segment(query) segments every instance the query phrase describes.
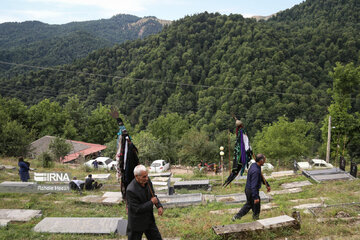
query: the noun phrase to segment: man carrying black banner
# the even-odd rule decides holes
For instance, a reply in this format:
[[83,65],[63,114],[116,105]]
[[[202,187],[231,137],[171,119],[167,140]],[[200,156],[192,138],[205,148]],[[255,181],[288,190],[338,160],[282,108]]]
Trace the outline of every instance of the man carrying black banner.
[[135,177],[127,187],[126,192],[126,198],[128,206],[128,223],[127,232],[129,240],[141,240],[144,232],[148,240],[161,240],[162,238],[160,233],[156,225],[153,210],[154,205],[157,207],[159,216],[162,216],[163,212],[163,208],[159,200],[155,194],[151,181],[149,180],[147,171],[144,165],[137,165],[134,169],[134,173]]
[[261,166],[263,166],[266,161],[266,157],[262,154],[258,154],[255,159],[256,163],[252,164],[248,170],[247,179],[245,190],[246,197],[247,201],[245,204],[235,216],[233,216],[232,220],[241,219],[245,215],[252,209],[253,213],[253,219],[255,220],[259,219],[260,209],[260,201],[259,190],[261,187],[261,183],[265,184],[268,192],[271,190],[269,184],[265,180],[262,175],[261,170]]

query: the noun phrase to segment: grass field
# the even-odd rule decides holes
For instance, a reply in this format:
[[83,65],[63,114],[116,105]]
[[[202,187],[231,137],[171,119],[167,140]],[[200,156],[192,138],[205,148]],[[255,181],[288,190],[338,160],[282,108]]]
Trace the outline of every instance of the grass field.
[[[117,235],[91,235],[53,234],[37,233],[31,230],[43,217],[120,217],[127,218],[124,204],[112,206],[97,204],[89,204],[76,201],[80,196],[75,192],[70,193],[52,193],[48,194],[32,193],[0,193],[0,209],[31,209],[42,210],[42,217],[24,223],[12,222],[5,227],[0,229],[0,239],[118,239]],[[223,203],[213,202],[204,205],[181,208],[166,209],[164,214],[161,218],[155,214],[157,224],[164,238],[172,238],[176,237],[187,240],[210,239],[221,239],[213,233],[212,226],[217,225],[232,224],[231,214],[215,215],[209,211],[233,208],[240,208],[243,204],[229,205]],[[318,184],[313,181],[313,185],[303,187],[303,192],[291,194],[277,195],[273,196],[272,202],[276,203],[279,207],[274,209],[261,212],[260,218],[274,217],[285,214],[290,215],[294,211],[293,207],[300,204],[317,202],[310,198],[325,197],[324,203],[328,205],[338,205],[342,203],[360,202],[360,179],[352,181],[343,181],[327,182]],[[322,237],[332,237],[332,239],[360,239],[360,220],[347,221],[337,220],[319,224],[316,217],[311,214],[305,214],[301,209],[301,229],[283,230],[284,231],[259,233],[246,237],[250,239],[318,239]],[[43,169],[38,161],[30,160],[31,167],[36,168],[36,172],[66,172],[81,179],[90,173],[82,165],[76,168],[68,165],[56,164],[52,169]],[[316,212],[318,217],[327,218],[335,218],[340,211],[351,217],[360,217],[360,209],[359,205],[337,206]],[[245,184],[233,184],[224,190],[221,186],[221,176],[205,176],[201,178],[209,178],[213,184],[212,191],[199,191],[203,193],[220,195],[243,192]],[[309,180],[300,174],[296,176],[268,180],[273,190],[279,190],[282,183]],[[17,170],[5,170],[0,170],[0,182],[7,181],[20,181]],[[119,191],[114,172],[110,180],[106,182],[104,190],[108,191]],[[17,159],[0,158],[0,164],[17,166]],[[199,179],[199,177],[191,174],[174,175],[186,179]],[[236,223],[252,222],[250,213]],[[290,201],[295,199],[303,199],[298,203]],[[196,192],[184,190],[180,193]],[[94,193],[101,195],[101,190]],[[95,194],[85,192],[83,196],[87,194]]]

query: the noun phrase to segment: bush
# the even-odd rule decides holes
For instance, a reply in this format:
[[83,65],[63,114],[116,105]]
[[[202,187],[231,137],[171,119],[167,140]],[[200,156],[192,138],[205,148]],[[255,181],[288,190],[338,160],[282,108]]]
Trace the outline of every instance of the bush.
[[51,154],[47,152],[43,152],[43,153],[39,155],[38,160],[42,162],[42,167],[46,168],[50,168],[54,166],[54,164],[53,159]]

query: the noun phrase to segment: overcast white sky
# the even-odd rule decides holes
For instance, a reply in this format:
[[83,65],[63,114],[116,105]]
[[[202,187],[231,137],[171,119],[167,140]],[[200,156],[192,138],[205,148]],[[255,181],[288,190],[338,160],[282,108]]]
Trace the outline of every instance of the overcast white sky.
[[222,14],[241,14],[245,17],[257,15],[266,16],[291,7],[304,1],[302,0],[0,0],[0,23],[7,22],[21,22],[29,20],[37,20],[45,23],[54,24],[62,24],[74,21],[96,20],[104,18],[106,19],[118,14],[128,14],[135,15],[139,17],[150,16],[154,16],[160,19],[171,20],[177,20],[187,15],[191,15],[205,11],[212,12],[218,12]]

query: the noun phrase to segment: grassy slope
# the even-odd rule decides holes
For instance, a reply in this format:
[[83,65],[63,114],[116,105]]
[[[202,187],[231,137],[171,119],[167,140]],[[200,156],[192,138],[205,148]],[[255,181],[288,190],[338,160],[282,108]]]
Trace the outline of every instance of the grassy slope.
[[[76,193],[56,194],[31,194],[9,193],[0,193],[0,209],[8,208],[33,209],[43,210],[43,217],[126,217],[124,205],[110,206],[80,203],[75,200],[80,196]],[[180,237],[184,239],[219,239],[210,228],[215,225],[232,224],[230,214],[218,215],[209,214],[209,211],[214,210],[233,208],[240,208],[243,204],[227,205],[223,203],[209,203],[206,205],[183,208],[167,209],[163,217],[156,216],[156,220],[163,237]],[[291,215],[293,206],[300,204],[288,201],[294,199],[304,199],[322,197],[327,197],[324,203],[330,205],[342,203],[360,202],[360,180],[351,181],[342,181],[330,182],[304,187],[302,193],[274,196],[273,200],[280,208],[261,212],[261,218],[273,217],[284,214]],[[302,213],[301,230],[290,230],[273,233],[265,233],[258,235],[249,236],[249,239],[282,239],[286,237],[290,239],[315,239],[325,236],[334,236],[338,239],[356,239],[360,230],[359,222],[348,223],[340,221],[324,224],[318,223],[312,215]],[[117,235],[88,235],[52,234],[36,233],[31,230],[41,219],[34,219],[26,223],[9,223],[7,227],[0,230],[0,239],[105,239],[116,239]],[[56,164],[53,169],[42,169],[39,163],[33,160],[31,166],[37,168],[38,172],[52,171],[67,172],[81,179],[87,175],[86,169],[81,167],[73,169],[66,165]],[[231,188],[223,189],[215,183],[210,194],[227,194],[239,192],[243,192],[244,184],[236,185],[232,184]],[[303,176],[299,176],[269,180],[273,190],[280,189],[281,183],[308,180]],[[18,181],[17,171],[11,170],[0,170],[0,182],[7,180]],[[0,164],[11,165],[16,165],[16,159],[0,159]],[[349,212],[353,216],[359,216],[360,209],[340,209]],[[330,209],[322,215],[329,218],[336,213],[338,209]],[[251,221],[251,213],[242,219],[239,223]],[[116,184],[115,176],[113,172],[109,184]],[[118,191],[117,185],[105,188],[111,191]],[[221,176],[208,176],[214,180],[221,181]],[[191,178],[191,176],[180,175],[175,177]],[[209,192],[203,191],[203,193],[209,194]],[[102,194],[100,191],[95,194]],[[300,202],[306,203],[311,201]]]

